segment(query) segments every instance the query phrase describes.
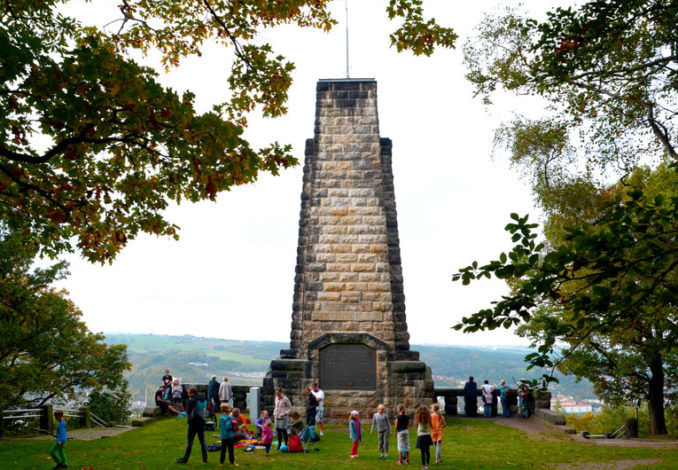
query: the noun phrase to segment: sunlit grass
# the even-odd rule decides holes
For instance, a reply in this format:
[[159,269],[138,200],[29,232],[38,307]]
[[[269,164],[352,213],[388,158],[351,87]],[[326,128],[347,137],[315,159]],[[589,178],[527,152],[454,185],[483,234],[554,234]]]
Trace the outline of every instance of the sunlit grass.
[[[550,439],[545,434],[541,440],[528,439],[523,432],[480,419],[449,418],[443,444],[443,463],[435,468],[539,469],[554,468],[557,464],[599,462],[613,463],[620,460],[658,460],[655,464],[642,468],[673,469],[678,468],[678,449],[605,447],[586,442],[577,442],[562,438]],[[169,418],[111,438],[88,441],[69,441],[66,448],[70,468],[114,469],[219,468],[219,453],[210,453],[208,465],[203,464],[196,440],[190,462],[186,465],[175,464],[174,460],[182,455],[185,444],[186,420]],[[236,450],[236,463],[242,468],[283,469],[297,469],[307,467],[319,469],[361,469],[394,467],[397,455],[395,438],[390,440],[391,450],[389,461],[378,460],[377,436],[368,434],[369,427],[364,425],[364,437],[359,449],[360,459],[349,459],[351,442],[345,425],[327,426],[325,436],[306,454],[284,454],[272,449],[270,457],[266,458],[263,450],[246,453],[241,449]],[[46,440],[6,439],[0,442],[0,469],[44,469],[53,466],[47,452],[52,441]],[[420,453],[413,447],[417,436],[411,431],[412,451],[410,468],[420,468]],[[218,442],[214,432],[208,432],[208,443]]]

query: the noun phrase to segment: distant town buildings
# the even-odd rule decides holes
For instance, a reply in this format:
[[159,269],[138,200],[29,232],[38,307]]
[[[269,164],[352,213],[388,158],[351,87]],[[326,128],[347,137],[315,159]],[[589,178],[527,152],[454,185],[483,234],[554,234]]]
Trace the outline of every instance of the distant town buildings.
[[557,397],[551,398],[551,409],[556,411],[560,410],[564,413],[569,414],[583,414],[594,411],[594,405],[597,404],[592,402],[595,400],[589,400],[577,401],[570,397],[559,396]]

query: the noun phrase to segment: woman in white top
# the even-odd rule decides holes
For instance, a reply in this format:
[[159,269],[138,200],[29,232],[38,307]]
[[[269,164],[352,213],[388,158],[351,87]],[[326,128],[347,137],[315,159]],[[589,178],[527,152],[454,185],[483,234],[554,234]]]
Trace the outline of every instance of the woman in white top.
[[482,399],[484,404],[484,417],[492,417],[492,404],[493,398],[492,393],[495,389],[495,386],[489,384],[488,380],[484,380],[484,384],[481,388],[482,395]]

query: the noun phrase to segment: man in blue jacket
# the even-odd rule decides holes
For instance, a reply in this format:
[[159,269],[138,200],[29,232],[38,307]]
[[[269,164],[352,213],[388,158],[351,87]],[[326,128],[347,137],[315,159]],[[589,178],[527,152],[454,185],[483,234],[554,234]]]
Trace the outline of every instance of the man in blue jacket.
[[220,404],[219,393],[220,383],[216,380],[216,376],[212,375],[210,382],[208,384],[208,400],[212,405],[214,411],[215,421],[216,423],[216,414],[220,409]]
[[201,447],[203,462],[207,463],[208,459],[207,448],[205,441],[205,420],[204,416],[207,410],[207,400],[197,396],[197,389],[194,387],[190,387],[187,392],[189,399],[186,414],[188,425],[186,450],[184,456],[176,460],[177,463],[187,463],[191,453],[194,439],[197,434]]
[[478,393],[477,385],[474,381],[474,377],[470,376],[468,381],[465,385],[464,389],[465,411],[467,417],[477,417],[477,397]]

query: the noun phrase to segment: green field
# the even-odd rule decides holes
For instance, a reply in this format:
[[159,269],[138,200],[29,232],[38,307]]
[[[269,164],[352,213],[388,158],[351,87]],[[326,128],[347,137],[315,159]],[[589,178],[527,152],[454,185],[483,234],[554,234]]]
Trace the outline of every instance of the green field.
[[[600,468],[609,469],[621,467],[627,468],[678,469],[678,446],[670,449],[642,447],[606,447],[587,442],[572,441],[564,435],[534,435],[530,439],[521,431],[480,419],[448,419],[443,444],[443,463],[430,468],[469,469],[573,469]],[[111,438],[88,441],[69,441],[66,448],[70,469],[136,469],[140,470],[194,468],[219,468],[219,453],[210,453],[208,464],[202,464],[197,441],[188,465],[175,464],[174,460],[182,455],[185,443],[186,423],[183,419],[168,418]],[[350,443],[346,426],[329,426],[323,439],[314,445],[320,450],[304,454],[284,454],[271,449],[271,456],[266,458],[262,449],[247,454],[241,449],[236,450],[236,462],[239,467],[263,469],[349,469],[395,468],[395,440],[391,439],[391,458],[386,461],[379,460],[376,435],[370,436],[366,431],[359,449],[361,459],[349,459]],[[0,469],[38,469],[51,468],[53,464],[47,454],[51,440],[6,439],[0,442]],[[412,451],[410,468],[421,468],[419,451],[414,448],[415,434],[412,430],[411,435]],[[208,442],[216,441],[210,431]],[[607,463],[596,467],[594,463]]]

